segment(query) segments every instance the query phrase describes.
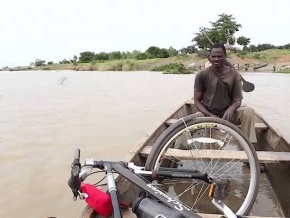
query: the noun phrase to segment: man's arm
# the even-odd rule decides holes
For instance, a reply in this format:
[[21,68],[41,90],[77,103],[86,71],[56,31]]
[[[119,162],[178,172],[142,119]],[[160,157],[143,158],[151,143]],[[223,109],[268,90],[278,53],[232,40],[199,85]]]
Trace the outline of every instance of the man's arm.
[[241,106],[242,99],[235,99],[231,105],[229,106],[235,110],[239,107]]
[[232,93],[233,99],[232,103],[229,107],[225,112],[223,118],[224,119],[229,121],[232,122],[234,118],[234,114],[237,108],[241,106],[242,98],[243,98],[242,91],[242,87],[240,79],[236,76],[234,81]]
[[230,122],[232,122],[234,119],[234,114],[237,108],[240,107],[241,103],[241,99],[238,99],[234,100],[234,101],[231,106],[229,106],[227,110],[226,110],[224,114],[223,119],[228,120]]
[[202,103],[201,100],[202,100],[203,92],[198,89],[194,89],[194,103],[196,107],[198,110],[198,111],[202,112],[205,116],[212,117],[218,117],[218,116],[211,114]]

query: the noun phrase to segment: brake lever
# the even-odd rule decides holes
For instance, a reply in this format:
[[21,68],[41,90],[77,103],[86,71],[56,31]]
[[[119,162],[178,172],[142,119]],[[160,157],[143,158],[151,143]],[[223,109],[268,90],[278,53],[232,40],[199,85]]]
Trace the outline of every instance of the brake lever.
[[80,149],[76,149],[74,159],[71,166],[71,176],[68,181],[68,184],[72,191],[74,196],[73,199],[76,200],[78,195],[79,195],[78,191],[79,191],[81,184],[80,177],[79,179],[79,174],[81,169],[81,165],[79,159],[80,161]]

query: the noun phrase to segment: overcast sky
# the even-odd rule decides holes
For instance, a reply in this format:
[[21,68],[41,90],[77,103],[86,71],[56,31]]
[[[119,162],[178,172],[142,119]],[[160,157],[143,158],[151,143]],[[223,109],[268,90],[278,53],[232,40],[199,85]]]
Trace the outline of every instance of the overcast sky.
[[9,66],[28,65],[36,59],[42,59],[48,61],[57,61],[70,58],[84,51],[103,52],[118,51],[130,51],[137,50],[144,51],[150,46],[155,46],[167,48],[171,46],[177,49],[190,45],[195,32],[202,26],[210,26],[209,21],[216,21],[219,14],[225,13],[233,15],[238,23],[242,24],[242,28],[236,36],[244,35],[251,38],[251,44],[268,43],[279,45],[290,43],[290,0],[186,0],[84,0],[80,1],[72,0],[2,0],[0,7],[0,67]]

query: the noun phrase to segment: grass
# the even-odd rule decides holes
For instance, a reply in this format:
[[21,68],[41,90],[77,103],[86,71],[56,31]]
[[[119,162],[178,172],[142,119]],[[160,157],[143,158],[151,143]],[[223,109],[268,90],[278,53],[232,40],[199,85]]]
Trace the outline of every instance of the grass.
[[289,74],[290,73],[290,69],[282,69],[277,72],[280,73]]
[[251,59],[257,59],[266,62],[271,62],[276,61],[283,55],[290,55],[290,49],[271,49],[267,50],[259,52],[250,52],[244,55],[244,57]]

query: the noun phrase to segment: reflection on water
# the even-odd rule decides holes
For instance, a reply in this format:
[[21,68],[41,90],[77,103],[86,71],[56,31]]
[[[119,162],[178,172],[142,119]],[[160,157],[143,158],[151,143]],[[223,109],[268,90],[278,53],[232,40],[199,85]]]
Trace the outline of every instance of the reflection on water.
[[[192,97],[194,75],[164,75],[154,72],[0,72],[0,159],[1,169],[0,192],[5,193],[0,196],[0,217],[20,217],[24,215],[28,217],[46,217],[51,216],[77,218],[85,204],[80,201],[74,202],[67,186],[67,181],[74,150],[77,146],[81,148],[83,158],[92,157],[117,160],[123,158],[130,149],[148,130],[178,107],[183,101]],[[244,93],[245,102],[250,104],[265,116],[270,123],[277,127],[285,134],[290,135],[289,99],[290,93],[290,75],[270,74],[254,74],[248,73],[243,76],[257,86],[253,93]],[[260,202],[264,205],[268,200],[266,190]],[[59,78],[65,78],[64,84],[60,84]]]

